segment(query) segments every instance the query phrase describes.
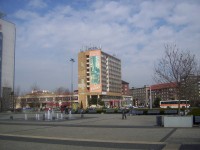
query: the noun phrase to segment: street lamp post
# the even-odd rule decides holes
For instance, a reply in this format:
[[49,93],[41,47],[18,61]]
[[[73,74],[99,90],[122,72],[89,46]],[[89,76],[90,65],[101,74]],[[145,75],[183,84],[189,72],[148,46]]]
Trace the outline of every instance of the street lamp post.
[[11,99],[12,103],[13,107],[12,105],[13,111],[14,113],[15,111],[15,104],[14,95],[14,91],[12,91],[10,95],[11,95]]
[[150,98],[149,96],[150,104],[150,109],[152,109],[152,98],[151,89],[151,85],[150,88]]
[[70,59],[71,65],[71,93],[70,104],[70,108],[72,108],[72,104],[73,92],[73,63],[76,61],[72,58]]

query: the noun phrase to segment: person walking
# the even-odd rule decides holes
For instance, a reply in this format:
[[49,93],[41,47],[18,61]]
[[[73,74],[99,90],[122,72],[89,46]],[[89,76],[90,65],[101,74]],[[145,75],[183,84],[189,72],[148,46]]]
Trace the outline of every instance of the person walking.
[[122,119],[126,119],[126,111],[124,107],[122,110]]
[[80,110],[81,118],[85,117],[84,116],[83,113],[83,109]]

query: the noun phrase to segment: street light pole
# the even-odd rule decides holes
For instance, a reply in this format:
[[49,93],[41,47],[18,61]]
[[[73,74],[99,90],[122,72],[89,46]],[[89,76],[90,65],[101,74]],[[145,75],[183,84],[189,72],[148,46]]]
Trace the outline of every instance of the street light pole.
[[13,109],[13,112],[15,112],[15,104],[14,95],[14,91],[12,91],[10,95],[11,95],[11,99],[12,103],[13,107],[12,105]]
[[150,109],[152,109],[152,100],[151,89],[151,85],[150,88],[150,99],[149,97],[150,101]]
[[71,64],[72,62],[71,67],[71,93],[70,104],[70,108],[72,108],[72,104],[73,92],[73,64],[75,61],[72,57],[70,60]]

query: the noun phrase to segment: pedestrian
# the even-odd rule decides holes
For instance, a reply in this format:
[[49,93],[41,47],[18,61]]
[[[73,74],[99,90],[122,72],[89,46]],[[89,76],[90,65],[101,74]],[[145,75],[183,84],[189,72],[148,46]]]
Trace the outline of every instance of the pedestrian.
[[82,119],[84,117],[83,113],[83,109],[80,110],[81,116]]
[[68,109],[69,108],[65,107],[65,114],[68,114]]
[[133,114],[133,107],[131,105],[129,108],[129,116]]
[[126,119],[126,111],[123,107],[122,112],[122,119]]

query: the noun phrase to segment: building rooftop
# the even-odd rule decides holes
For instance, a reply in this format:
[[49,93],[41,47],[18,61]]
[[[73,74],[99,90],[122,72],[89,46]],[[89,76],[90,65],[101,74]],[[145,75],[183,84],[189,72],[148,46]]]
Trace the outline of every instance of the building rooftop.
[[163,84],[159,84],[151,85],[151,90],[155,90],[167,88],[175,88],[176,87],[176,83],[161,83]]
[[129,84],[129,83],[123,80],[122,79],[122,84]]

